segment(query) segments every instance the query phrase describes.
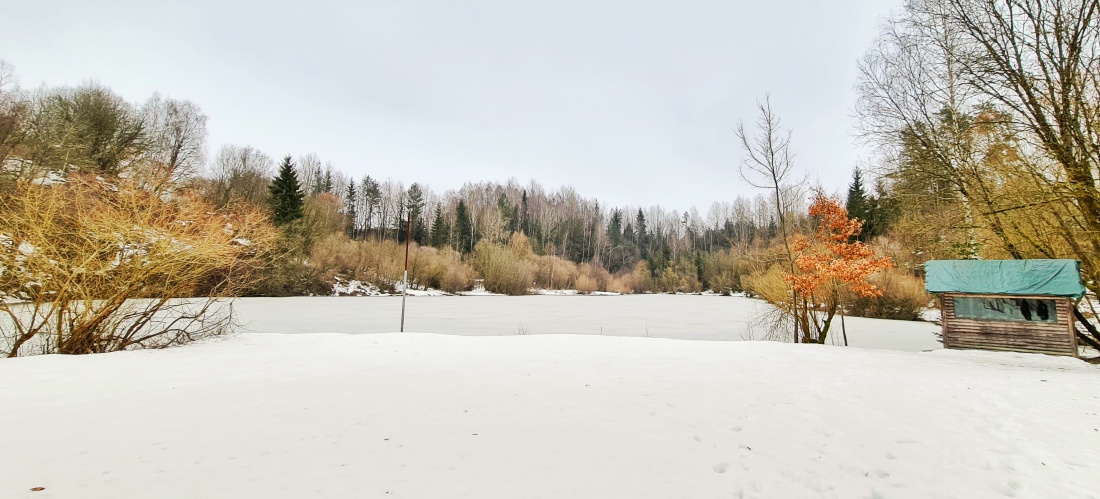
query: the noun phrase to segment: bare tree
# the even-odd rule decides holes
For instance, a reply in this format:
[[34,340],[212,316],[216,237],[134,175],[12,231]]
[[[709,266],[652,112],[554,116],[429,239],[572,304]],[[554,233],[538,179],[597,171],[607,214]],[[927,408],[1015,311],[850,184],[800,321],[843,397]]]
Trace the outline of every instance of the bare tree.
[[0,176],[7,176],[7,161],[15,147],[25,141],[26,129],[25,122],[31,109],[30,101],[20,89],[13,67],[5,61],[0,60]]
[[1069,205],[1079,210],[1082,230],[1075,235],[1084,239],[1086,246],[1078,254],[1094,283],[1100,275],[1100,264],[1095,257],[1100,251],[1100,190],[1097,183],[1097,172],[1100,167],[1100,16],[1100,3],[1095,0],[1036,0],[972,1],[946,0],[951,28],[965,34],[966,45],[959,58],[962,76],[969,85],[1009,111],[1014,122],[1033,142],[1061,167],[1061,191],[1073,201]]
[[249,146],[224,145],[220,150],[212,166],[211,184],[207,190],[206,198],[219,208],[241,202],[246,202],[262,206],[268,198],[268,188],[273,172],[274,163],[270,157]]
[[1100,249],[1100,190],[1097,185],[1100,153],[1100,5],[1094,0],[910,0],[901,15],[890,24],[862,64],[860,112],[866,133],[880,144],[894,144],[894,156],[910,163],[906,169],[929,179],[924,191],[948,194],[961,205],[970,256],[977,256],[978,229],[986,229],[1009,256],[1020,258],[1030,253],[1052,256],[1060,251],[1045,237],[1056,226],[1094,283],[1100,275],[1100,265],[1095,256]]
[[[736,133],[747,156],[742,163],[740,173],[743,179],[752,186],[770,190],[772,194],[776,219],[778,223],[785,253],[785,261],[781,263],[786,266],[790,274],[795,274],[795,257],[789,240],[791,235],[788,225],[789,213],[786,208],[791,204],[789,185],[794,169],[790,147],[791,132],[781,126],[779,118],[773,111],[770,104],[770,97],[766,97],[763,102],[758,103],[759,116],[756,123],[756,136],[749,135],[743,123],[739,123]],[[806,312],[807,306],[800,304],[792,291],[789,312],[793,317]],[[793,327],[793,342],[800,342],[799,321],[792,321]],[[808,337],[809,331],[803,331],[803,335]]]
[[319,182],[323,175],[322,163],[319,157],[313,153],[303,155],[299,156],[297,164],[298,174],[303,190],[307,197],[318,193]]
[[974,259],[979,257],[979,243],[975,218],[973,172],[981,163],[981,151],[975,148],[971,132],[974,122],[968,115],[982,104],[977,94],[959,81],[958,56],[962,42],[960,34],[951,28],[942,2],[935,0],[917,0],[909,3],[916,11],[887,25],[879,39],[860,64],[861,73],[859,111],[863,136],[881,146],[894,148],[897,159],[893,163],[892,175],[906,174],[919,176],[924,183],[938,185],[931,200],[925,196],[913,202],[913,207],[924,207],[944,212],[944,203],[960,205],[961,223],[953,223],[953,230],[961,230],[965,237],[962,257]]
[[142,109],[144,115],[145,131],[148,149],[148,160],[142,163],[148,171],[140,172],[150,178],[149,185],[156,190],[162,190],[166,184],[174,183],[191,178],[201,172],[206,162],[207,118],[196,104],[189,101],[183,101],[162,97],[157,93],[145,103]]

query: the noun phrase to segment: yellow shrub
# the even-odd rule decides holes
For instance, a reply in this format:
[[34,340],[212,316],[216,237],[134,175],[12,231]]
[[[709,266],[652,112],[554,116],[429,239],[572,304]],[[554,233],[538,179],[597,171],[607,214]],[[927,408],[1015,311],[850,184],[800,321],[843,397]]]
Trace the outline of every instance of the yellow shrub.
[[536,265],[535,282],[535,286],[547,289],[568,289],[573,286],[578,275],[577,265],[574,263],[556,256],[548,255],[534,257],[534,261]]
[[[324,272],[327,279],[331,280],[337,275],[370,283],[383,289],[391,289],[402,280],[404,269],[405,246],[391,240],[352,241],[340,232],[323,238],[314,246],[310,260],[311,266]],[[411,285],[428,287],[450,292],[464,291],[470,288],[473,271],[468,264],[462,262],[460,254],[452,249],[439,249],[419,246],[412,244],[409,255],[409,279]]]
[[633,283],[633,293],[639,293],[649,292],[653,291],[653,283],[648,266],[643,260],[637,263],[631,275]]
[[926,293],[923,280],[911,275],[900,269],[894,268],[877,273],[868,280],[883,291],[883,295],[879,297],[846,296],[847,313],[851,315],[878,318],[902,320],[916,320],[920,318],[920,314],[923,309],[929,306],[932,297]]
[[770,266],[767,270],[752,273],[743,280],[744,289],[748,292],[752,293],[769,302],[782,308],[786,307],[791,299],[791,290],[788,284],[784,279],[785,273],[780,264]]
[[593,292],[597,290],[597,283],[595,279],[586,275],[581,275],[576,279],[575,288],[579,293],[586,294]]
[[607,287],[607,291],[624,294],[628,294],[634,292],[633,274],[624,274],[619,276],[613,277]]
[[471,261],[475,270],[484,280],[485,289],[492,292],[513,295],[520,295],[527,294],[529,288],[533,285],[536,267],[534,263],[521,258],[508,248],[488,241],[484,240],[476,245],[471,257]]
[[704,256],[704,264],[703,277],[709,289],[722,294],[742,291],[741,275],[746,269],[741,261],[742,257],[729,250],[721,250]]

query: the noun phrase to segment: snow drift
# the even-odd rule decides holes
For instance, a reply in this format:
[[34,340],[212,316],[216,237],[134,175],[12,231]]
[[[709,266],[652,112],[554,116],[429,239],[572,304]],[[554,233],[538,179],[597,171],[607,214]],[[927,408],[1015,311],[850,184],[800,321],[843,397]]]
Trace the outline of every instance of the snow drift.
[[914,353],[825,346],[564,335],[473,337],[420,334],[247,334],[171,350],[126,352],[80,357],[44,356],[0,361],[0,488],[0,497],[160,498],[439,497],[503,498],[778,497],[1094,497],[1100,450],[1100,377],[1096,367],[1071,359],[1007,353],[944,351]]

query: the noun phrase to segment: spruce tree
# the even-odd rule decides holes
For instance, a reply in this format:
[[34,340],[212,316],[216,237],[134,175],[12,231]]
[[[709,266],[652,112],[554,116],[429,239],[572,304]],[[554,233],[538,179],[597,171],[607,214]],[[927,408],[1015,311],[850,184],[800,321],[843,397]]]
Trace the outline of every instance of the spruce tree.
[[876,203],[874,198],[867,195],[863,182],[861,171],[857,168],[854,172],[853,177],[853,181],[849,186],[848,194],[846,204],[846,208],[849,218],[857,218],[864,222],[863,231],[853,238],[863,241],[869,241],[875,234],[874,221],[876,217],[874,211]]
[[407,192],[406,203],[407,211],[412,221],[412,232],[411,237],[414,242],[423,245],[427,242],[428,236],[425,226],[424,221],[423,211],[425,203],[422,189],[417,183],[413,183],[409,188]]
[[854,171],[852,183],[849,186],[846,204],[846,209],[850,218],[856,218],[865,219],[866,199],[866,193],[863,184],[861,171],[857,167]]
[[287,154],[279,168],[279,172],[270,185],[271,200],[273,213],[273,220],[276,226],[281,226],[299,219],[303,216],[303,208],[304,196],[295,171],[291,156]]
[[474,244],[474,237],[472,225],[465,200],[460,199],[456,208],[455,217],[453,244],[456,250],[465,253],[471,252]]
[[345,213],[347,221],[348,231],[348,236],[354,239],[357,235],[358,230],[357,223],[357,208],[358,196],[355,187],[355,181],[353,180],[348,183]]
[[449,243],[450,235],[450,228],[444,219],[443,214],[442,207],[437,204],[430,232],[430,245],[436,248],[442,248]]
[[525,233],[529,233],[529,205],[527,191],[523,189],[522,193],[521,204],[521,211],[519,215],[520,220],[519,223],[519,230]]
[[613,212],[607,227],[607,233],[609,244],[613,247],[620,245],[622,241],[622,211],[616,208]]

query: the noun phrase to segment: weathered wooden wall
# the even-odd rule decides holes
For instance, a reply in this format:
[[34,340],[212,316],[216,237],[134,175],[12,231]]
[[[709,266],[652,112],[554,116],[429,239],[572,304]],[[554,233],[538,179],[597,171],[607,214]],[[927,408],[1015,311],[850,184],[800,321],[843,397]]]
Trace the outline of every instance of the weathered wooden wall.
[[[977,295],[945,293],[940,298],[941,302],[944,348],[1002,350],[1059,355],[1077,356],[1077,346],[1073,328],[1072,302],[1069,298],[1043,296]],[[1057,323],[1032,322],[1020,322],[964,319],[955,317],[953,297],[1017,298],[1056,300]]]

